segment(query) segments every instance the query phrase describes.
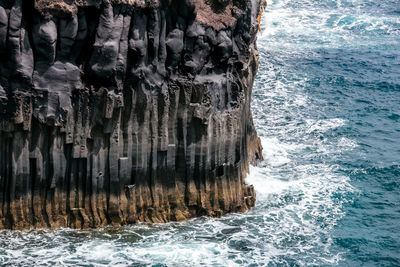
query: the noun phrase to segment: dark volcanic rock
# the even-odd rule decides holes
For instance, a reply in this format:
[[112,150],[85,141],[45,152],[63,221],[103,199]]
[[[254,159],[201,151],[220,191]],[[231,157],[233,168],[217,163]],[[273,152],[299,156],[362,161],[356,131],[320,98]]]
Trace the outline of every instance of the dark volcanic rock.
[[22,229],[32,227],[96,227],[112,224],[118,225],[139,222],[164,222],[204,215],[217,216],[227,212],[241,212],[255,205],[254,187],[245,185],[245,179],[249,162],[255,163],[262,158],[260,141],[254,128],[250,111],[250,96],[257,65],[256,38],[260,8],[259,0],[173,0],[167,1],[127,0],[0,0],[0,228]]

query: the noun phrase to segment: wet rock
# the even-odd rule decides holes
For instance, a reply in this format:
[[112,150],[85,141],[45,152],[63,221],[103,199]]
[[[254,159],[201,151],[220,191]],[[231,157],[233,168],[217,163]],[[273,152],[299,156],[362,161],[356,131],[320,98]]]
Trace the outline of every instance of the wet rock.
[[258,65],[256,42],[260,4],[257,0],[232,1],[228,0],[174,0],[170,1],[126,0],[3,0],[0,6],[0,228],[23,229],[34,227],[66,227],[81,228],[144,222],[162,222],[186,219],[197,216],[220,216],[228,212],[242,212],[255,205],[254,188],[244,183],[249,164],[262,160],[261,144],[253,125],[250,109],[251,90]]

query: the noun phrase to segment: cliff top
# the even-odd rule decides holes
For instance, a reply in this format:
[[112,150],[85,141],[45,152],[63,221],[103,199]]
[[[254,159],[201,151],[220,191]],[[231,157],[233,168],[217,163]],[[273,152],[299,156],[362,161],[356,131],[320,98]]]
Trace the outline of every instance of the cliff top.
[[[193,6],[196,13],[196,20],[205,25],[210,26],[218,30],[232,26],[236,21],[236,19],[242,11],[246,7],[248,0],[237,1],[229,0],[186,0],[188,6]],[[44,16],[49,18],[54,16],[59,17],[69,17],[74,15],[77,13],[78,7],[91,6],[99,8],[103,2],[118,5],[125,5],[144,8],[155,8],[159,6],[161,1],[159,0],[35,0],[35,8]]]

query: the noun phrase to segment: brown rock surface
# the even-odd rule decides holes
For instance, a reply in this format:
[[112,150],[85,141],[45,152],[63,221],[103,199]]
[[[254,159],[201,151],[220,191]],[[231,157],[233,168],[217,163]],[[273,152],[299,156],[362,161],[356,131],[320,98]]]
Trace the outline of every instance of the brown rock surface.
[[0,0],[0,228],[23,229],[34,227],[98,227],[110,224],[118,225],[139,222],[163,222],[205,215],[218,216],[228,212],[242,212],[255,205],[254,187],[244,184],[249,162],[256,162],[262,159],[261,146],[252,122],[250,108],[250,97],[257,66],[256,34],[259,26],[257,20],[261,4],[257,1],[194,0],[149,1],[113,0]]

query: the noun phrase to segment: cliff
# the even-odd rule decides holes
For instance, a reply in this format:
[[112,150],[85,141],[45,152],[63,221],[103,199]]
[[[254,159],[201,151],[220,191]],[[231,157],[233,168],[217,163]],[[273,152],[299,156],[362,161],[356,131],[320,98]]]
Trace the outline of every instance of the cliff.
[[0,0],[0,228],[25,229],[32,227],[99,227],[109,224],[118,225],[139,222],[163,222],[205,215],[216,216],[229,212],[242,212],[255,205],[254,187],[244,184],[249,162],[261,160],[261,146],[253,125],[250,109],[250,98],[257,67],[256,35],[259,27],[257,19],[261,8],[258,0],[41,0]]

